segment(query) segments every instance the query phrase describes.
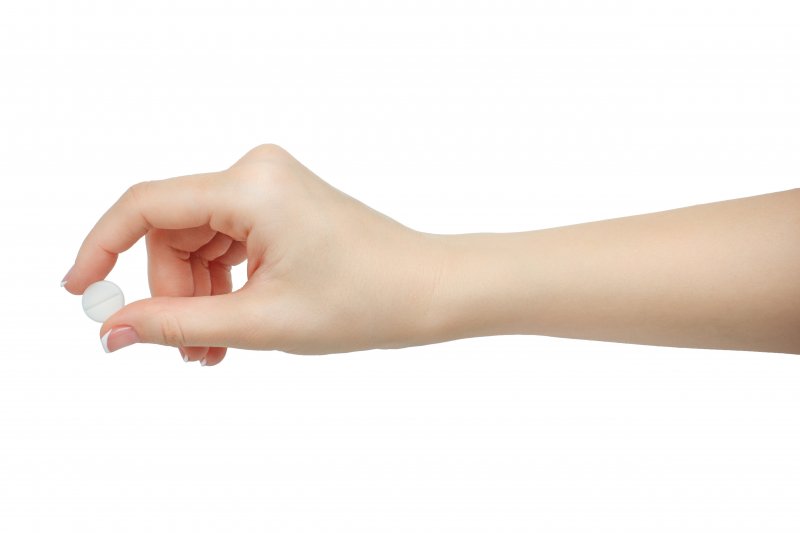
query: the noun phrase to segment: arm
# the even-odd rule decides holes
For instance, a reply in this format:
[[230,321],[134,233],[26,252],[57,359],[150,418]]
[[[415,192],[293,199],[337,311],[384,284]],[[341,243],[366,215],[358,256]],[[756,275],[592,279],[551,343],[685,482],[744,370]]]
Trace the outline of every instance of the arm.
[[501,334],[530,334],[667,346],[800,353],[800,188],[786,191],[635,216],[513,234],[482,234],[436,237],[446,265],[437,288],[431,315],[435,320],[434,330],[443,338]]
[[[153,297],[131,303],[106,320],[99,333],[108,352],[141,342],[176,346],[185,360],[213,366],[222,360],[228,347],[315,354],[407,346],[481,335],[532,334],[660,345],[800,353],[800,189],[637,216],[513,234],[431,235],[409,229],[327,184],[278,146],[257,146],[227,170],[136,184],[123,194],[88,233],[62,286],[75,295],[110,273],[118,255],[146,236],[149,280]],[[230,269],[246,260],[248,280],[242,288],[232,291]]]

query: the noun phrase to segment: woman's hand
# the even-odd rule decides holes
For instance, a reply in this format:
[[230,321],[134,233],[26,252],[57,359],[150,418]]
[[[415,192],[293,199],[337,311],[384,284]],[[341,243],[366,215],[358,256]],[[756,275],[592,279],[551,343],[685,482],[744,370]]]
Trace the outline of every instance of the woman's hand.
[[[110,272],[118,255],[146,234],[152,298],[132,303],[108,319],[101,328],[101,339],[109,352],[139,341],[179,347],[185,358],[213,366],[223,358],[226,347],[280,350],[293,353],[312,354],[407,346],[481,335],[529,334],[658,345],[800,353],[800,286],[797,275],[800,258],[800,189],[634,216],[519,233],[440,236],[412,231],[326,184],[279,147],[267,145],[254,149],[226,171],[138,184],[127,191],[89,233],[67,278],[66,289],[77,295]],[[230,266],[247,261],[248,282],[231,294]]]
[[[281,148],[268,144],[253,149],[226,171],[139,183],[131,187],[102,217],[87,236],[65,281],[67,291],[81,295],[88,285],[106,277],[120,254],[146,235],[151,298],[129,304],[108,319],[99,330],[108,352],[138,342],[177,346],[185,359],[213,366],[223,359],[227,347],[275,350],[301,354],[317,354],[404,346],[424,341],[425,321],[441,266],[429,235],[412,231],[328,185]],[[232,293],[230,268],[246,260],[248,281],[242,288]]]

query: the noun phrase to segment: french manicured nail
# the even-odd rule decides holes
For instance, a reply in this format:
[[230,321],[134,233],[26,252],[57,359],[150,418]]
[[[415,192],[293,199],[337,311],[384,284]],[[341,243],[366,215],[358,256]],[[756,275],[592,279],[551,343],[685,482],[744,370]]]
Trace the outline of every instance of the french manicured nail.
[[182,357],[184,362],[188,362],[189,361],[188,357],[184,351],[181,347],[178,347],[180,353]]
[[110,353],[133,344],[140,342],[138,335],[132,327],[124,326],[110,329],[106,334],[101,337],[102,346],[106,353]]
[[69,269],[69,270],[63,278],[60,284],[61,287],[63,287],[67,284],[69,276],[72,271],[74,267],[74,266]]
[[207,362],[205,357],[204,357],[200,359],[199,362],[201,366],[206,366]]

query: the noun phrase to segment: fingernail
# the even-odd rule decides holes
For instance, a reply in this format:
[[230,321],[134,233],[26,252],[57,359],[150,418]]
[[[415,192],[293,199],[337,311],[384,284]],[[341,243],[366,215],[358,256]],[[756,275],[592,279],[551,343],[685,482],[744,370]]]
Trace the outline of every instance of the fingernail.
[[180,353],[182,357],[184,362],[188,362],[189,361],[188,357],[184,351],[181,347],[178,347]]
[[138,335],[132,327],[124,326],[110,329],[106,334],[101,337],[102,346],[106,353],[110,353],[133,344],[140,342]]
[[73,267],[70,268],[63,278],[60,284],[61,287],[63,287],[67,284],[69,276],[72,271],[74,267],[74,264]]
[[207,362],[205,357],[204,357],[199,360],[201,366],[206,366]]

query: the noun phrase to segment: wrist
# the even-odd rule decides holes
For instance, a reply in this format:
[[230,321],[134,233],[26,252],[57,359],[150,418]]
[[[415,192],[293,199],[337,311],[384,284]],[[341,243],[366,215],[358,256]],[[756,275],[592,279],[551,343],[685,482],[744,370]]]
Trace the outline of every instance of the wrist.
[[529,322],[535,288],[531,279],[533,269],[527,260],[528,254],[522,252],[525,248],[521,242],[527,234],[483,234],[444,235],[423,234],[428,244],[434,278],[431,283],[430,297],[422,325],[422,343],[442,342],[461,338],[520,333],[523,324]]

